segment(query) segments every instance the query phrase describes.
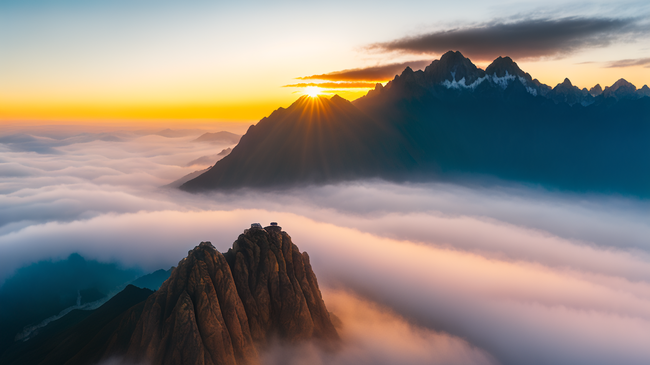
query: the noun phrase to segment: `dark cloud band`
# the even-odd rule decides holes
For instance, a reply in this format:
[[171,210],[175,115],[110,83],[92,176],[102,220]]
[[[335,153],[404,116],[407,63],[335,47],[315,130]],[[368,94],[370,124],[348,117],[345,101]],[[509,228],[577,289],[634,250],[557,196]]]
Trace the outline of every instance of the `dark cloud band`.
[[385,65],[362,68],[350,69],[332,72],[324,74],[307,76],[297,78],[303,80],[315,80],[338,81],[384,81],[391,80],[395,75],[399,74],[408,66],[415,70],[420,69],[428,65],[432,61],[428,60],[422,60],[399,63],[394,63]]
[[621,60],[613,61],[609,63],[604,67],[608,68],[622,68],[639,66],[643,66],[646,68],[650,68],[650,58],[640,58],[638,59],[625,59]]
[[335,89],[358,88],[374,88],[377,84],[373,82],[324,82],[322,83],[300,83],[285,85],[282,87],[296,87],[300,88],[305,87],[314,87],[314,86],[327,89]]
[[366,49],[380,51],[396,51],[421,54],[441,54],[451,49],[460,51],[473,60],[492,60],[497,57],[506,55],[515,58],[537,58],[547,56],[563,56],[584,48],[603,47],[620,40],[634,40],[636,36],[650,33],[647,25],[639,23],[637,19],[592,18],[566,17],[558,19],[524,19],[512,22],[491,22],[471,27],[459,28],[401,38],[393,41],[371,44]]

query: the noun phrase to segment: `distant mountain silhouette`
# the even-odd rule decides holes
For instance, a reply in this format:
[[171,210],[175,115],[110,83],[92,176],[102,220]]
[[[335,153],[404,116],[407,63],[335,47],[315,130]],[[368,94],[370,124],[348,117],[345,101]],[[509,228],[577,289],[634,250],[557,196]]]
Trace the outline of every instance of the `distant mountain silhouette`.
[[24,342],[20,341],[13,342],[9,349],[0,354],[0,364],[24,364],[41,365],[58,364],[74,365],[95,364],[102,359],[126,353],[129,345],[129,340],[142,311],[145,299],[153,292],[130,285],[99,308],[93,311],[83,310],[75,310],[60,319],[53,322],[41,330],[37,336]]
[[564,78],[566,79],[546,94],[547,97],[558,103],[565,103],[571,105],[577,104],[588,105],[594,103],[593,97],[587,89],[580,89],[572,84],[568,78]]
[[601,86],[599,85],[601,84],[596,84],[595,86],[590,89],[589,88],[589,93],[594,97],[595,97],[601,94],[602,92],[603,91]]
[[233,149],[229,147],[216,154],[212,155],[202,156],[187,163],[186,166],[203,165],[214,165],[214,163],[223,157],[227,156],[232,150]]
[[634,99],[638,98],[639,93],[634,85],[628,82],[624,79],[620,79],[611,86],[605,88],[602,93],[604,97],[610,97],[618,99]]
[[374,177],[391,180],[474,179],[485,177],[542,185],[552,189],[614,193],[650,197],[650,113],[650,98],[646,96],[648,88],[638,89],[623,79],[600,92],[600,85],[589,90],[576,88],[568,79],[552,88],[533,78],[508,57],[499,57],[483,71],[460,53],[450,51],[421,71],[414,71],[408,67],[385,86],[380,85],[352,103],[336,96],[331,99],[302,97],[287,109],[279,109],[250,128],[230,154],[205,173],[182,185],[181,189],[194,192],[215,189],[290,186],[307,183],[323,183]]
[[242,135],[240,135],[225,131],[213,133],[205,133],[194,140],[194,142],[224,143],[233,144],[238,143]]
[[66,260],[56,261],[42,261],[17,270],[12,276],[8,278],[0,288],[0,354],[13,341],[18,337],[25,336],[38,332],[38,328],[44,320],[48,320],[66,310],[83,307],[83,305],[103,298],[114,290],[118,289],[138,276],[138,271],[121,269],[115,264],[108,264],[86,259],[77,254],[72,254]]
[[26,341],[12,341],[6,350],[0,353],[0,364],[64,364],[68,365],[95,364],[114,358],[132,363],[145,363],[151,365],[215,364],[236,365],[259,365],[259,352],[274,341],[281,341],[287,344],[296,344],[308,341],[327,350],[335,350],[339,345],[340,339],[322,299],[320,290],[308,256],[293,243],[290,236],[276,224],[263,228],[258,224],[253,224],[250,229],[245,230],[226,253],[219,253],[210,242],[203,242],[188,253],[171,272],[161,270],[139,280],[142,285],[170,275],[156,292],[129,285],[121,292],[94,311],[75,310],[46,326],[34,337]]
[[154,272],[140,277],[129,284],[140,288],[144,288],[152,290],[158,290],[164,281],[168,279],[170,275],[173,268],[167,270],[160,269]]

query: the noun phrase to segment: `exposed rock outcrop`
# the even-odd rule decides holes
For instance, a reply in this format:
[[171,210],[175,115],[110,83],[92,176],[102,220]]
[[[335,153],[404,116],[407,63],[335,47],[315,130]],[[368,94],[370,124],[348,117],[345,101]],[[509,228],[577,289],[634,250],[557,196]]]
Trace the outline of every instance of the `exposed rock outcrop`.
[[292,342],[314,337],[329,344],[338,337],[322,299],[316,278],[312,270],[307,253],[301,253],[288,234],[275,225],[264,228],[251,228],[239,237],[230,250],[225,255],[231,268],[238,292],[248,317],[252,338],[258,342],[265,342],[275,335]]
[[258,352],[272,337],[292,342],[316,339],[324,345],[335,345],[339,338],[331,322],[306,253],[301,253],[286,232],[282,232],[278,226],[264,228],[252,228],[240,236],[229,251],[223,256],[208,242],[203,242],[188,253],[161,288],[146,300],[142,316],[133,334],[127,356],[134,361],[147,361],[153,364],[258,364]]
[[210,243],[201,243],[182,260],[159,290],[146,301],[143,314],[132,337],[128,357],[138,360],[146,359],[154,364],[239,364],[253,363],[257,355],[251,337],[245,312],[238,296],[230,270],[223,256],[213,248]]

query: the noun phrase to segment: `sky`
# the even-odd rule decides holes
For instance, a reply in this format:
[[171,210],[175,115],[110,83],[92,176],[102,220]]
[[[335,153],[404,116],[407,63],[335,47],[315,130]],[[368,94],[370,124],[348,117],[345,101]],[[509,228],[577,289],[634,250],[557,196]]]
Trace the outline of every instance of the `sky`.
[[199,242],[210,241],[223,253],[249,224],[278,222],[302,251],[308,252],[327,306],[342,322],[343,349],[332,356],[308,344],[294,348],[279,344],[262,353],[264,364],[523,364],[647,364],[650,352],[650,246],[649,201],[617,196],[552,192],[537,187],[503,183],[486,186],[440,183],[398,184],[375,180],[263,192],[243,190],[232,193],[192,194],[162,187],[188,173],[208,166],[190,163],[232,145],[194,142],[204,130],[166,131],[163,135],[144,131],[120,131],[79,134],[72,130],[32,130],[0,139],[0,284],[19,268],[43,260],[63,260],[76,251],[85,258],[148,272],[175,265]]
[[418,70],[449,50],[459,50],[481,67],[486,67],[495,57],[508,55],[535,78],[553,87],[568,77],[578,87],[606,86],[623,77],[639,87],[650,83],[650,6],[646,1],[592,2],[576,1],[402,1],[329,1],[325,3],[296,1],[266,2],[256,1],[218,2],[203,0],[82,1],[78,0],[0,0],[0,121],[3,125],[60,123],[69,124],[151,125],[165,120],[169,125],[204,126],[217,121],[254,122],[300,97],[309,83],[321,83],[326,93],[336,93],[351,100],[362,95],[377,82],[386,82],[408,65]]

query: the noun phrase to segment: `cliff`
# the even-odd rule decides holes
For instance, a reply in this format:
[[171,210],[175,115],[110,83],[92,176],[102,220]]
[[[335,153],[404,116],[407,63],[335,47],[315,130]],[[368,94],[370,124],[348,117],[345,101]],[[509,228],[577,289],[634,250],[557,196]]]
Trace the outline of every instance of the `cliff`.
[[226,254],[219,253],[210,242],[203,242],[188,253],[161,288],[145,301],[143,313],[132,336],[127,357],[136,361],[147,361],[153,364],[258,364],[258,352],[274,337],[291,343],[315,339],[325,346],[333,347],[340,340],[324,304],[307,253],[301,253],[288,234],[275,225],[265,228],[252,228],[241,234]]

